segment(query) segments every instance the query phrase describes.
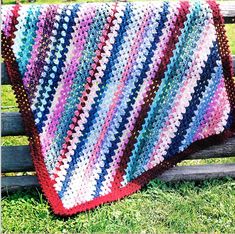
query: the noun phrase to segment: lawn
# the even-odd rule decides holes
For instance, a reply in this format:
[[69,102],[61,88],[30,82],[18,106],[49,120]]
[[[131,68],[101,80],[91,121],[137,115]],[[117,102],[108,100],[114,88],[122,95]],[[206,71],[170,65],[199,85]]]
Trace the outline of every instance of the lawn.
[[80,232],[85,233],[102,232],[125,233],[129,232],[136,233],[153,233],[157,232],[174,233],[220,232],[225,233],[235,233],[235,228],[234,224],[235,220],[235,205],[234,201],[235,193],[235,182],[230,179],[206,181],[198,184],[193,182],[169,183],[164,183],[157,180],[153,181],[143,190],[123,200],[111,204],[107,204],[95,210],[80,214],[66,219],[57,217],[52,214],[47,203],[40,192],[33,190],[22,192],[3,198],[2,205],[2,218],[3,224],[2,229],[6,232],[29,233],[33,232],[48,233],[57,233]]
[[[89,233],[94,232],[118,232],[122,233],[133,232],[172,232],[180,233],[211,232],[235,233],[235,181],[229,178],[225,178],[220,180],[208,180],[200,182],[189,182],[167,183],[155,180],[150,183],[143,189],[137,193],[120,201],[111,204],[107,204],[97,209],[68,218],[59,218],[53,215],[46,200],[40,191],[34,189],[18,192],[2,197],[2,231],[6,233],[11,232],[21,233],[38,232],[52,233],[81,232]],[[16,111],[18,110],[13,93],[10,86],[2,86],[2,111]],[[3,137],[1,145],[22,145],[28,142],[26,137]],[[219,159],[198,160],[183,162],[184,165],[190,164],[194,164],[235,162],[235,157],[231,158]],[[226,26],[232,53],[235,54],[235,24]],[[15,3],[11,0],[5,0],[4,3]],[[39,0],[40,4],[46,0]],[[61,2],[57,0],[51,0],[54,2]]]

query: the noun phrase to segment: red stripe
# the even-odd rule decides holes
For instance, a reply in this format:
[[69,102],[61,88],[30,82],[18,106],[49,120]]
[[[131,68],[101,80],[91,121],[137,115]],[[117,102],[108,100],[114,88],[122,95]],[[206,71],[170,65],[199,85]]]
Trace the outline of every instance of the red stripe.
[[[102,59],[102,53],[104,53],[104,48],[108,39],[108,35],[110,32],[113,25],[113,21],[116,19],[115,14],[117,11],[117,3],[115,3],[114,8],[110,17],[109,27],[107,29],[106,33],[102,35],[104,39],[101,43],[100,41],[98,48],[96,52],[96,56],[94,59],[95,62],[93,63],[92,68],[89,72],[90,76],[87,78],[87,82],[84,89],[84,93],[89,94],[93,84],[91,83],[96,79],[95,75],[97,72],[97,68],[100,64],[100,60]],[[65,158],[66,158],[66,154],[68,151],[68,146],[70,146],[73,136],[75,132],[75,127],[79,125],[81,119],[79,115],[83,113],[83,107],[85,107],[86,103],[86,99],[82,96],[80,103],[77,110],[75,111],[76,115],[72,118],[73,122],[70,126],[70,129],[66,138],[65,137],[65,142],[62,147],[61,154],[61,159]],[[58,176],[58,171],[60,171],[60,166],[64,163],[62,162],[64,161],[60,160],[57,165],[56,168],[56,174],[54,174],[54,176],[55,180]]]
[[[233,80],[233,76],[232,59],[231,52],[229,46],[225,28],[224,21],[223,17],[220,12],[219,5],[213,0],[208,0],[207,2],[212,10],[214,23],[217,35],[218,46],[219,48],[219,53],[222,61],[223,71],[225,83],[226,90],[230,104],[233,120],[235,120],[235,83]],[[233,121],[232,128],[234,132],[235,130],[235,121]]]
[[174,33],[172,33],[165,50],[163,52],[164,56],[161,60],[158,71],[156,73],[156,79],[153,80],[153,83],[148,91],[145,100],[144,98],[144,103],[141,108],[141,114],[138,118],[135,126],[131,134],[132,134],[130,138],[126,148],[121,159],[119,168],[118,169],[111,187],[114,191],[119,188],[121,184],[125,170],[135,143],[143,124],[145,117],[146,117],[154,98],[159,87],[162,79],[167,68],[167,64],[168,64],[173,54],[173,49],[174,51],[177,41],[178,43],[178,38],[181,34],[181,30],[184,26],[184,22],[185,22],[187,18],[187,14],[189,13],[189,3],[185,1],[180,3],[179,13],[178,13],[176,22],[175,27]]

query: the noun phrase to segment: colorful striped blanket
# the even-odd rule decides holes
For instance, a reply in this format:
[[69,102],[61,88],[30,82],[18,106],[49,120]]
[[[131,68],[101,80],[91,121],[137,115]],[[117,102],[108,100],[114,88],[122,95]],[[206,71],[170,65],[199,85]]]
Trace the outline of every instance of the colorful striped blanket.
[[187,1],[175,2],[96,3],[49,5],[18,5],[4,6],[2,10],[2,54],[16,96],[29,138],[31,153],[41,187],[55,214],[66,216],[90,209],[105,203],[120,199],[135,192],[166,170],[174,166],[189,154],[207,145],[213,144],[232,135],[235,129],[235,82],[232,77],[231,58],[222,18],[218,5],[213,1],[197,1],[193,3]]

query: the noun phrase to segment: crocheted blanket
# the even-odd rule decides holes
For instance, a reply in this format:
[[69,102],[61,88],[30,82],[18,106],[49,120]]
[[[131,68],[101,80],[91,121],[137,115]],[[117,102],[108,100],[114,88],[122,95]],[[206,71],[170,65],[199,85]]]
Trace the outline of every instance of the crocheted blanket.
[[2,8],[2,51],[5,64],[16,96],[29,138],[31,153],[41,187],[55,213],[61,215],[70,215],[93,208],[103,203],[117,200],[133,193],[157,176],[185,158],[188,154],[232,135],[235,129],[235,83],[232,77],[231,59],[222,18],[218,5],[213,1],[191,3],[187,1],[176,2],[126,3],[99,3],[48,5],[15,5]]

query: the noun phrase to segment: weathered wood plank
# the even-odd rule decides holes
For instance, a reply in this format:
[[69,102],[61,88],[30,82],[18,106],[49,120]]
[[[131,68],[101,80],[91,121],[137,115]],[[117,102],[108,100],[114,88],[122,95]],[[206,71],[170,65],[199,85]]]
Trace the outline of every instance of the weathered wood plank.
[[227,176],[234,178],[235,178],[235,163],[230,163],[232,164],[210,164],[206,165],[186,166],[177,166],[165,172],[160,176],[158,178],[164,181],[177,181],[188,180],[186,181],[195,180],[200,180],[217,178],[221,178]]
[[36,176],[7,176],[1,178],[1,190],[3,194],[11,191],[15,191],[19,189],[34,187],[39,187],[39,184]]
[[225,1],[227,2],[221,2],[220,5],[221,12],[224,17],[225,23],[235,23],[235,5],[234,1],[227,1],[229,2]]
[[4,85],[9,85],[10,83],[10,81],[7,74],[6,68],[4,63],[1,63],[1,84]]
[[1,168],[2,172],[19,172],[34,171],[34,168],[32,160],[30,154],[29,150],[29,146],[2,146],[1,150],[2,155],[1,160]]
[[[17,172],[34,171],[34,167],[31,158],[29,148],[30,147],[25,145],[23,146],[3,146],[2,149],[2,155],[1,159],[2,159],[1,163],[2,167],[2,172]],[[204,159],[213,158],[235,157],[235,137],[229,139],[222,144],[211,146],[206,149],[202,150],[190,155],[190,156],[185,159],[186,160]]]
[[[189,181],[193,180],[194,181],[208,179],[217,178],[221,178],[227,176],[235,178],[235,164],[211,164],[209,165],[186,166],[177,166],[173,168],[168,170],[158,177],[158,178],[164,181]],[[16,190],[21,188],[25,188],[39,186],[36,176],[8,176],[6,177],[2,177],[2,185],[1,183],[3,193],[10,191]]]
[[187,160],[198,159],[218,158],[231,157],[235,157],[235,136],[231,138],[230,138],[223,142],[223,143],[211,146],[210,146],[207,148],[199,151],[195,153],[190,155],[187,159]]
[[11,136],[24,135],[25,133],[23,125],[23,122],[21,116],[19,112],[2,112],[1,115],[1,122],[2,126],[1,131],[2,136]]

